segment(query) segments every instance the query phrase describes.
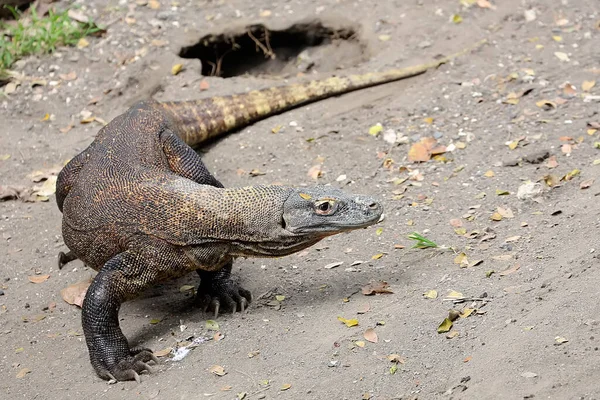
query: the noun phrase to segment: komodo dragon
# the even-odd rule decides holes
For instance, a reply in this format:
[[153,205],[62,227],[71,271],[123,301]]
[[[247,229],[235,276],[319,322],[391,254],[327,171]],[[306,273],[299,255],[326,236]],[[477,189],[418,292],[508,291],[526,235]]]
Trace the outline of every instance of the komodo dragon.
[[145,101],[137,104],[102,128],[91,145],[70,161],[59,174],[56,191],[58,207],[63,213],[63,238],[70,252],[60,257],[60,264],[78,258],[98,272],[88,290],[82,308],[82,323],[92,365],[99,376],[107,380],[140,380],[138,373],[150,370],[147,362],[158,361],[149,349],[130,347],[119,326],[118,312],[122,303],[154,284],[195,271],[200,275],[199,302],[217,314],[221,306],[243,310],[251,300],[250,292],[236,285],[230,278],[233,258],[241,256],[264,257],[279,257],[305,249],[328,236],[366,227],[378,222],[383,212],[382,205],[370,197],[345,193],[335,188],[320,186],[304,189],[281,186],[264,186],[226,188],[210,174],[198,155],[191,147],[274,114],[305,104],[351,91],[420,74],[449,60],[457,54],[427,64],[384,72],[333,78],[229,96],[195,101],[165,102]]

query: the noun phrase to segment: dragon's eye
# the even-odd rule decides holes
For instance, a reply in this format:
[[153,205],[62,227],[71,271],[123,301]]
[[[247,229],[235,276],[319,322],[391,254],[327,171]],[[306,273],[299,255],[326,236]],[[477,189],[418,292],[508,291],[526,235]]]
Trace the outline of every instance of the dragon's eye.
[[323,200],[315,203],[315,210],[317,214],[322,215],[328,215],[332,214],[335,210],[336,203],[334,201],[330,200]]

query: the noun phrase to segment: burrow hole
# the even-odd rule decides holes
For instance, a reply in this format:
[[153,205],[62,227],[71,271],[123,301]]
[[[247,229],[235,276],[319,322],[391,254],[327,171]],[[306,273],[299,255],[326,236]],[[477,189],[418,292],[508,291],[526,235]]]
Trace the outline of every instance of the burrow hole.
[[272,30],[262,24],[251,25],[233,32],[205,35],[195,45],[184,47],[180,50],[179,56],[185,58],[196,58],[201,61],[202,75],[228,78],[247,74],[255,76],[276,75],[288,75],[315,71],[322,72],[345,68],[358,64],[366,60],[366,47],[359,39],[357,32],[352,28],[334,28],[325,26],[320,20],[293,24],[288,28],[280,30]]

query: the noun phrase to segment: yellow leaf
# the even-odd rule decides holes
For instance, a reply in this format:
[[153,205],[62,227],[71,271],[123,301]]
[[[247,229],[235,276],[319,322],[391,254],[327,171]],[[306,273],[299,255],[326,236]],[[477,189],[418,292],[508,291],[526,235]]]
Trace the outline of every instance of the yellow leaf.
[[438,294],[436,290],[429,290],[422,295],[425,297],[431,299],[436,299],[438,296]]
[[504,195],[508,195],[511,193],[508,191],[500,189],[496,189],[496,195],[500,196]]
[[504,100],[504,103],[513,105],[517,105],[519,102],[520,101],[519,98],[508,98]]
[[594,135],[597,131],[597,129],[591,128],[593,129],[588,129],[587,132],[588,135]]
[[588,92],[595,86],[596,82],[597,81],[584,81],[582,84],[582,90]]
[[465,149],[466,147],[466,143],[462,142],[456,142],[455,145],[456,148],[461,149]]
[[491,220],[496,221],[501,221],[502,219],[502,215],[497,212],[495,212],[495,214],[494,212],[490,218]]
[[363,341],[356,341],[355,344],[356,345],[361,348],[364,348],[366,343]]
[[378,37],[380,41],[386,41],[390,40],[391,36],[386,34],[381,34],[383,35],[379,35],[379,37]]
[[377,254],[372,256],[372,259],[375,260],[382,258],[384,254],[383,253],[379,253]]
[[460,264],[467,263],[468,265],[467,257],[465,253],[463,252],[459,254],[454,258],[454,263],[456,264]]
[[171,71],[172,75],[176,75],[180,73],[183,69],[183,64],[175,64],[174,66],[173,64]]
[[432,125],[434,120],[432,117],[427,117],[422,120],[429,125]]
[[368,133],[373,136],[377,136],[383,129],[383,126],[379,123],[378,123],[375,125],[370,127]]
[[491,170],[489,170],[483,175],[489,178],[494,177],[495,175],[495,173]]
[[463,18],[458,14],[453,14],[451,17],[451,21],[456,24],[460,24],[463,20]]
[[161,322],[161,319],[155,318],[152,319],[148,322],[151,324],[157,324]]
[[446,297],[456,299],[460,299],[464,298],[464,295],[462,293],[452,290],[451,290]]
[[77,43],[77,45],[76,45],[78,49],[82,49],[88,46],[89,46],[89,42],[84,38],[80,38]]
[[288,383],[284,384],[283,384],[280,389],[281,391],[285,391],[291,388],[292,385]]
[[460,314],[459,316],[462,318],[466,318],[470,316],[475,310],[476,309],[468,308],[464,308]]
[[219,326],[217,322],[214,320],[206,320],[205,325],[207,330],[212,331],[217,331],[219,330]]
[[521,140],[515,140],[511,141],[508,145],[508,146],[510,150],[514,150],[518,145],[520,141]]
[[580,174],[581,171],[578,169],[574,169],[565,175],[562,179],[566,181],[569,181]]
[[561,36],[557,35],[553,35],[552,37],[554,41],[558,42],[562,42],[563,38]]
[[449,332],[453,325],[453,323],[449,318],[445,318],[439,326],[438,325],[437,332],[440,333],[444,333]]
[[42,121],[46,121],[50,120],[50,114],[48,113],[46,113],[43,118]]
[[348,327],[358,326],[359,322],[357,319],[347,319],[338,316],[337,319],[343,323]]
[[383,228],[378,228],[376,231],[376,235],[379,236],[383,233]]
[[283,126],[279,125],[271,129],[271,132],[275,134],[279,132],[282,128],[282,127]]

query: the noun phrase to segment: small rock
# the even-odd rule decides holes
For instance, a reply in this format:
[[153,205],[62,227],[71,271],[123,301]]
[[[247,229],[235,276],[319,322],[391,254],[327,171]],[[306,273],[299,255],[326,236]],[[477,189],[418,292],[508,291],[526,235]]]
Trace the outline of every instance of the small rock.
[[4,295],[4,291],[0,289],[0,296],[3,296]]

